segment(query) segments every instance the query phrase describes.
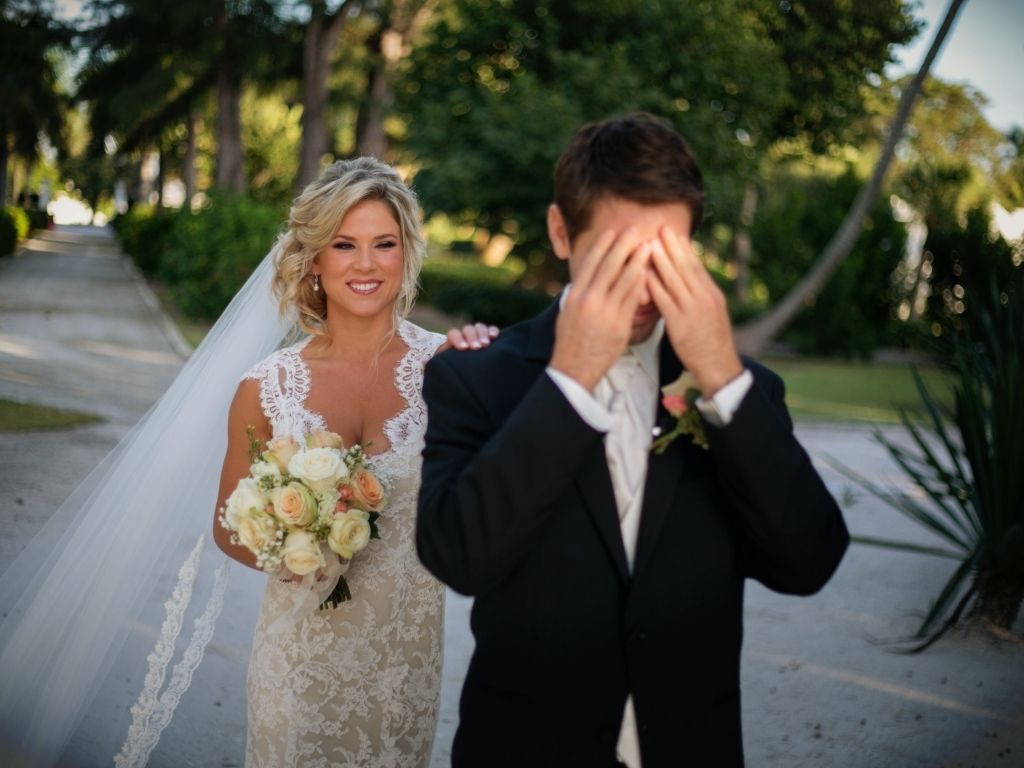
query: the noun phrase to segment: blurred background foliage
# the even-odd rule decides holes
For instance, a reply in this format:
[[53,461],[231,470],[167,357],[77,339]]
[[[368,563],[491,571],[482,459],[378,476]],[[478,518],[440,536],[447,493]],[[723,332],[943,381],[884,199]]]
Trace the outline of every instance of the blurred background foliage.
[[[596,0],[586,3],[554,0],[179,0],[170,8],[157,0],[85,0],[72,18],[50,0],[0,1],[1,178],[0,251],[10,252],[25,229],[17,208],[41,226],[39,190],[79,198],[101,221],[113,217],[126,249],[190,316],[214,318],[270,246],[294,194],[330,160],[369,152],[399,165],[421,196],[432,244],[420,299],[451,315],[507,324],[534,313],[568,278],[548,249],[544,224],[553,163],[572,132],[583,122],[633,110],[650,110],[671,121],[692,144],[706,176],[709,214],[698,236],[702,257],[727,295],[736,321],[754,317],[780,299],[805,273],[835,231],[877,158],[908,78],[886,78],[894,50],[919,34],[913,2],[834,0]],[[966,290],[993,272],[1020,270],[1021,246],[992,234],[993,205],[1024,207],[1024,129],[1001,134],[983,117],[984,95],[968,86],[928,78],[880,196],[843,266],[780,337],[798,351],[865,359],[883,347],[917,347],[933,353],[964,315]]]

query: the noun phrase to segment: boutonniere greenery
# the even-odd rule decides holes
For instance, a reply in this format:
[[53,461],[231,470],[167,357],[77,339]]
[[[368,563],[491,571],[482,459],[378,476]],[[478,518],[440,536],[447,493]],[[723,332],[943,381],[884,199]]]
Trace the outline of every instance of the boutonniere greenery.
[[650,446],[650,450],[657,454],[663,453],[674,439],[682,435],[691,435],[693,444],[705,449],[709,447],[703,423],[696,407],[696,402],[701,393],[693,376],[685,370],[677,380],[662,387],[662,404],[669,414],[676,419],[676,425],[670,432],[657,438]]

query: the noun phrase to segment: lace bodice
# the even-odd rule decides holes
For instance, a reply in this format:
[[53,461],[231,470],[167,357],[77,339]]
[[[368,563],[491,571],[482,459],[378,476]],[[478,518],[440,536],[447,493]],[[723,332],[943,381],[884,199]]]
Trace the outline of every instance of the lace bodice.
[[[397,331],[409,349],[396,366],[394,382],[406,406],[383,425],[389,450],[368,456],[368,466],[389,485],[388,500],[377,523],[381,536],[351,561],[346,577],[353,599],[297,621],[292,630],[272,631],[277,619],[286,613],[296,585],[269,579],[254,638],[248,678],[247,768],[427,768],[439,705],[442,649],[443,588],[419,563],[414,542],[416,501],[427,413],[421,395],[424,365],[444,339],[404,321]],[[323,417],[305,405],[311,389],[310,370],[301,354],[309,340],[276,352],[245,375],[260,382],[260,401],[276,438],[287,435],[299,440],[310,430],[327,428]]]
[[[407,321],[399,324],[398,333],[408,348],[396,367],[394,377],[396,388],[406,404],[402,410],[384,423],[383,430],[390,448],[383,453],[369,456],[370,465],[390,477],[406,475],[412,459],[417,458],[422,450],[426,421],[426,411],[421,394],[424,365],[446,339],[443,335],[427,331]],[[242,379],[254,379],[260,383],[260,399],[263,412],[270,421],[274,437],[290,436],[301,443],[307,432],[328,428],[322,415],[305,407],[311,387],[310,370],[301,353],[313,338],[308,337],[295,345],[279,350],[245,373]]]

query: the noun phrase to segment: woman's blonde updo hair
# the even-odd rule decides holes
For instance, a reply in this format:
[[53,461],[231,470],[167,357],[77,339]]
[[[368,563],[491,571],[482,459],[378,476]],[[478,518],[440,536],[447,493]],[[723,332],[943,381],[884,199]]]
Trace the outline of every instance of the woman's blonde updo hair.
[[334,162],[295,199],[290,211],[287,231],[280,236],[275,246],[273,289],[283,315],[296,310],[302,331],[315,335],[326,335],[326,298],[323,291],[315,291],[311,269],[315,256],[334,239],[341,221],[351,208],[366,200],[381,200],[388,205],[400,226],[403,251],[403,278],[395,309],[395,326],[409,314],[415,300],[418,280],[425,253],[425,242],[420,230],[419,208],[416,196],[394,168],[372,157]]

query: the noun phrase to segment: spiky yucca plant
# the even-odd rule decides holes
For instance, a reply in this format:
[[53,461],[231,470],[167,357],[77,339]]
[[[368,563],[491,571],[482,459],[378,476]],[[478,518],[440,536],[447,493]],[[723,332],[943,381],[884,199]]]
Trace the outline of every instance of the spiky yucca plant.
[[1024,599],[1024,266],[1014,269],[1004,288],[992,288],[989,295],[968,295],[970,318],[953,331],[953,413],[943,413],[915,370],[914,375],[928,417],[924,425],[913,422],[904,410],[901,421],[914,446],[904,449],[877,431],[875,436],[909,478],[924,491],[928,501],[920,501],[894,489],[884,488],[842,466],[838,468],[867,490],[947,542],[949,549],[875,538],[854,537],[862,543],[952,557],[960,563],[928,611],[908,650],[922,651],[968,616],[975,616],[1001,634],[1011,630]]

